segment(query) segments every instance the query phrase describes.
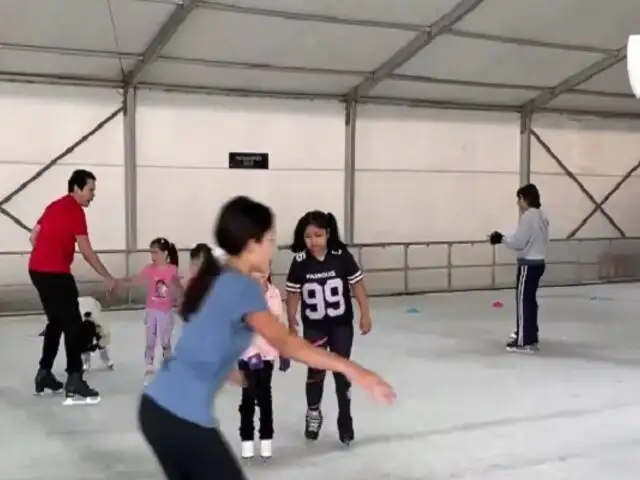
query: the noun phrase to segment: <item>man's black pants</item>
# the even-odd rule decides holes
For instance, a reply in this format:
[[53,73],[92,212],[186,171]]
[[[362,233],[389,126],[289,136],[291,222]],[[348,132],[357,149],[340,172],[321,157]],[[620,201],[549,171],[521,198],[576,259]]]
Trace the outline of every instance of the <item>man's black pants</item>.
[[[350,358],[354,337],[354,331],[353,322],[343,324],[315,326],[305,325],[303,329],[304,339],[317,347],[324,348],[344,358]],[[321,404],[324,388],[325,371],[309,368],[307,375],[306,391],[307,407],[311,409],[319,409]],[[342,373],[334,373],[335,389],[338,403],[339,415],[350,419],[351,406],[350,393],[351,383]]]
[[82,343],[81,334],[82,318],[80,313],[78,300],[79,294],[75,280],[71,274],[59,273],[52,273],[29,271],[31,280],[39,295],[47,320],[47,324],[45,329],[40,369],[51,370],[57,355],[62,334],[64,333],[67,362],[67,374],[82,373]]
[[518,264],[516,298],[517,320],[516,332],[518,345],[523,346],[533,345],[538,343],[538,308],[537,293],[545,268],[544,262],[533,262],[535,263]]

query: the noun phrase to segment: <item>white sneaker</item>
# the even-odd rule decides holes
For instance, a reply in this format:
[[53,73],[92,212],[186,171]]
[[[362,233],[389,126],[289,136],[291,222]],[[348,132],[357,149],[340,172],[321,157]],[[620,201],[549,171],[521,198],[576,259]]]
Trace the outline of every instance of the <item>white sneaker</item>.
[[272,456],[272,440],[261,440],[260,445],[260,453],[262,458],[264,459],[271,458]]
[[511,333],[509,337],[510,340],[516,340],[517,338],[517,331],[516,333],[515,331]]
[[255,453],[255,446],[253,441],[243,441],[241,447],[241,457],[244,459],[249,459],[254,457]]

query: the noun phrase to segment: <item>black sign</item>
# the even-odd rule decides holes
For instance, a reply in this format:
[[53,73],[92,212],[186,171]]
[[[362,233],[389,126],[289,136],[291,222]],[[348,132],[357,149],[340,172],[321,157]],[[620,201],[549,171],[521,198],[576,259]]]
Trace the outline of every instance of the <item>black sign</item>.
[[269,169],[269,153],[236,152],[229,152],[229,169]]

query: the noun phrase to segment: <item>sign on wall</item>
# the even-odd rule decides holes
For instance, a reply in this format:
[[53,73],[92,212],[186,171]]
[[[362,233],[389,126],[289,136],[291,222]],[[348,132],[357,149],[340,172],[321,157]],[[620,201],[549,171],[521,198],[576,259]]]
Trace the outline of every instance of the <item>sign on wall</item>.
[[237,152],[229,152],[229,169],[269,169],[269,153]]

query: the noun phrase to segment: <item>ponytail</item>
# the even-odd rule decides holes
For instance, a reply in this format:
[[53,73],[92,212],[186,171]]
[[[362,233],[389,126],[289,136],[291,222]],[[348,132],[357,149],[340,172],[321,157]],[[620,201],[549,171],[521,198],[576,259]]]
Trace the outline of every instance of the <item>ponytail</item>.
[[327,221],[328,227],[328,234],[327,247],[334,250],[347,249],[347,245],[343,242],[340,236],[339,229],[335,216],[330,212],[326,212]]
[[201,263],[204,263],[210,261],[215,261],[215,258],[213,254],[212,248],[208,245],[204,243],[198,243],[191,249],[189,254],[191,260],[200,259]]
[[304,237],[306,228],[311,222],[311,212],[308,212],[300,218],[297,223],[294,230],[293,237],[293,242],[289,248],[291,252],[295,254],[300,253],[306,250],[306,245]]
[[184,322],[188,322],[190,315],[198,311],[204,298],[205,298],[215,280],[221,273],[222,269],[211,253],[210,248],[207,255],[204,250],[202,253],[202,262],[196,274],[190,281],[184,294],[184,297],[179,312],[180,316],[184,319]]
[[179,254],[177,249],[174,243],[170,243],[168,247],[167,254],[169,261],[169,263],[177,267],[179,266]]
[[150,247],[154,247],[165,253],[170,264],[179,267],[179,254],[177,249],[174,243],[170,242],[167,238],[163,237],[159,237],[154,239],[150,242]]

